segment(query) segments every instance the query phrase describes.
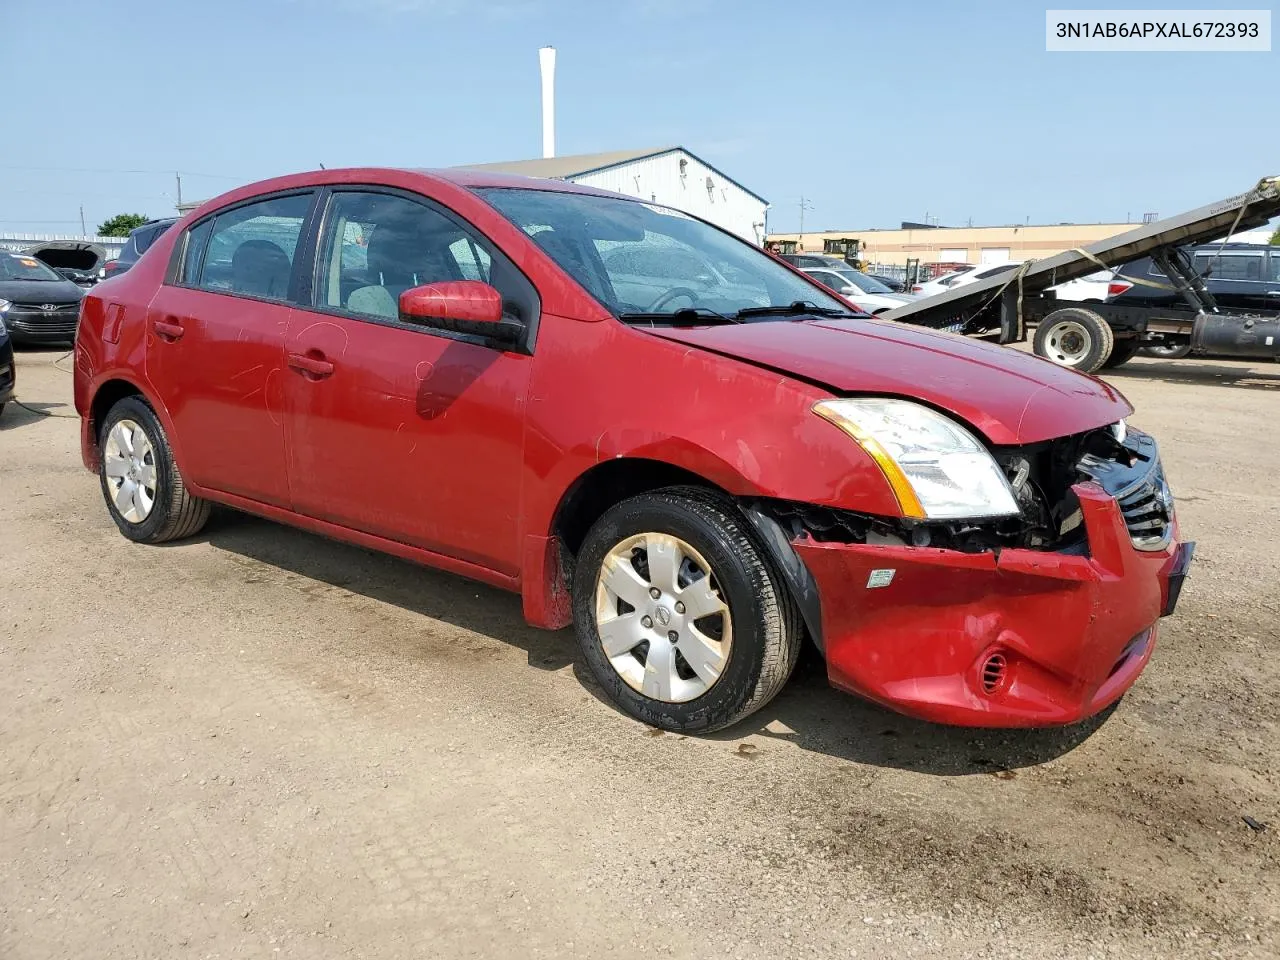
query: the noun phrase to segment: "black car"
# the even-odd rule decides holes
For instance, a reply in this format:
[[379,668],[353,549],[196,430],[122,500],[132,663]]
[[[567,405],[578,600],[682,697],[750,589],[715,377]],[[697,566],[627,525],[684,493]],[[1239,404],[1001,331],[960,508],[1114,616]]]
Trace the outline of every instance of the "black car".
[[779,254],[778,256],[783,260],[798,268],[816,268],[820,269],[845,268],[851,266],[844,259],[830,255],[820,254]]
[[74,340],[84,290],[34,257],[0,252],[0,315],[13,342],[49,342]]
[[[1205,279],[1205,286],[1220,308],[1233,312],[1273,311],[1280,308],[1280,247],[1259,244],[1229,243],[1200,246],[1187,251],[1198,274]],[[1182,296],[1156,264],[1148,257],[1119,267],[1109,286],[1107,302],[1119,305],[1183,308],[1185,304]],[[1144,345],[1143,353],[1172,359],[1190,353],[1189,341]]]
[[0,414],[2,414],[6,403],[13,397],[16,380],[16,369],[12,342],[8,334],[2,315],[0,315]]
[[902,293],[906,291],[906,285],[904,280],[879,274],[867,274],[887,287],[893,292],[898,293]]
[[[1206,287],[1221,307],[1239,311],[1280,309],[1280,247],[1258,244],[1231,243],[1197,247],[1189,251],[1197,273],[1206,279]],[[1181,302],[1180,295],[1157,265],[1148,257],[1119,267],[1110,286],[1108,301],[1134,305],[1163,306]]]
[[101,279],[106,279],[126,272],[161,235],[177,222],[178,218],[150,220],[129,232],[128,238],[117,259],[105,262],[101,270]]

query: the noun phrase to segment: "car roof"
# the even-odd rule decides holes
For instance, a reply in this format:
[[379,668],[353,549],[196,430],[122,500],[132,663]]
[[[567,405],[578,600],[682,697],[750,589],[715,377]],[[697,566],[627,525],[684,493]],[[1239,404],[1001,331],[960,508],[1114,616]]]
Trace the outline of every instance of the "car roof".
[[1262,251],[1274,249],[1271,244],[1258,244],[1242,242],[1231,242],[1227,243],[1217,243],[1201,244],[1194,247],[1195,252],[1222,249],[1229,250],[1253,250]]
[[245,184],[205,201],[187,215],[194,220],[202,218],[210,212],[263,195],[298,189],[355,184],[383,183],[410,186],[413,180],[421,179],[432,185],[471,191],[486,188],[502,188],[609,197],[637,202],[644,202],[637,198],[567,181],[456,168],[352,167],[300,172]]
[[542,178],[455,168],[401,168],[404,172],[420,174],[438,180],[442,180],[468,189],[483,188],[510,188],[593,195],[623,196],[612,192],[559,179]]

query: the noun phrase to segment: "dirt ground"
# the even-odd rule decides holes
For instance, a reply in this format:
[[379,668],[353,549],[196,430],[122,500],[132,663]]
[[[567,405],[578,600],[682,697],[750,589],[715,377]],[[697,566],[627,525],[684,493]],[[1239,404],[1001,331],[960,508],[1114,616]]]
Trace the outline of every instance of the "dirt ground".
[[163,548],[134,546],[119,536],[78,456],[69,364],[59,350],[19,352],[19,397],[52,417],[9,406],[0,424],[0,958],[429,957],[1277,957],[1280,948],[1280,365],[1136,360],[1110,378],[1138,407],[1133,422],[1160,437],[1186,535],[1200,542],[1191,580],[1144,676],[1110,717],[1077,730],[1023,733],[956,731],[913,722],[831,690],[811,659],[773,704],[733,730],[703,739],[659,734],[607,707],[576,661],[573,635],[527,629],[515,596],[232,512],[220,512],[197,539]]

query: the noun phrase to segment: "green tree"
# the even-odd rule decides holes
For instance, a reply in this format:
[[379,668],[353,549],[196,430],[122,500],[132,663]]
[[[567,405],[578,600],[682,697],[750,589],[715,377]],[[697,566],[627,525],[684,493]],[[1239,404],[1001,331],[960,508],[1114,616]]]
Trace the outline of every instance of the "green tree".
[[1270,237],[1269,242],[1270,245],[1275,245],[1280,246],[1280,228],[1277,228]]
[[131,230],[143,224],[149,220],[145,215],[135,214],[119,214],[110,218],[97,227],[97,236],[114,237],[120,237],[127,236]]

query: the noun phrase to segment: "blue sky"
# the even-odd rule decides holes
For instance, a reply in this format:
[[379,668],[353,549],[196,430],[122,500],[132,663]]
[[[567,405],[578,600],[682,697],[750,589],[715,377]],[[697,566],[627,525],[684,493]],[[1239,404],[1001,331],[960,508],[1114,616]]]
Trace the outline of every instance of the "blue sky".
[[[45,4],[0,0],[0,66],[6,76],[0,161],[0,231],[78,232],[81,203],[90,227],[118,211],[168,215],[180,170],[185,198],[203,199],[241,183],[286,172],[347,165],[437,166],[532,157],[540,153],[537,47],[558,47],[557,147],[563,154],[681,143],[772,202],[770,230],[795,230],[800,196],[809,200],[805,229],[887,226],[930,215],[945,224],[1124,220],[1152,210],[1164,216],[1247,188],[1262,175],[1280,173],[1280,131],[1274,109],[1275,54],[1051,54],[1044,51],[1045,4],[1018,2],[783,3],[776,0],[493,0],[125,0]],[[1197,0],[1197,8],[1262,6]]]

